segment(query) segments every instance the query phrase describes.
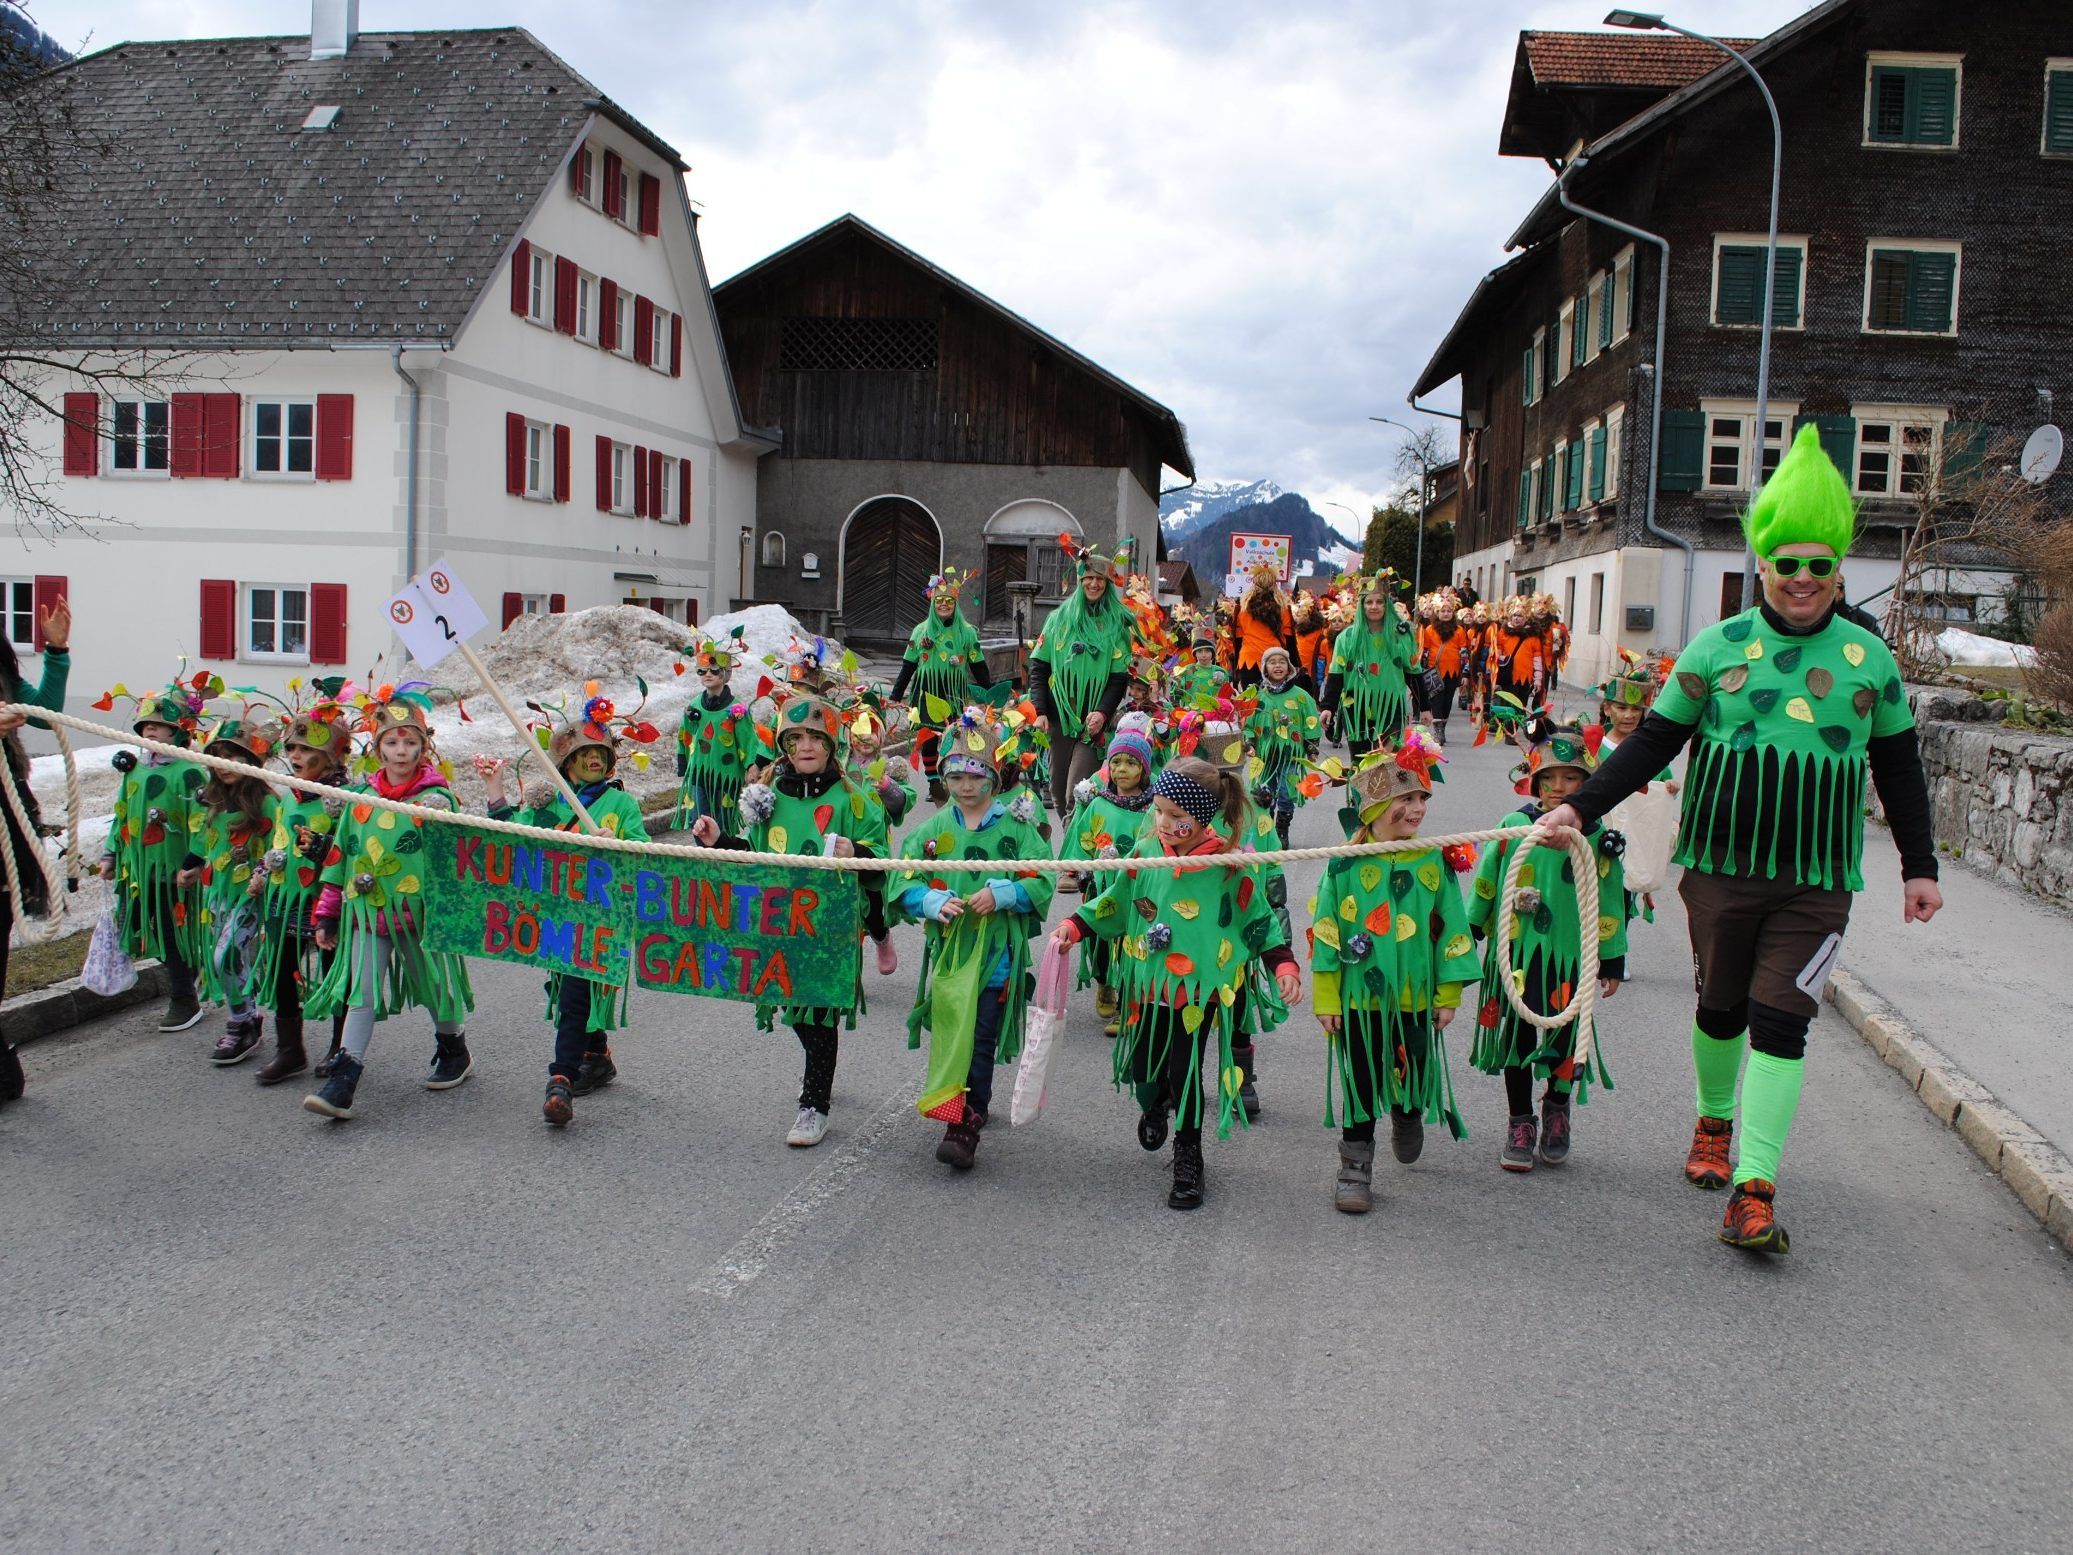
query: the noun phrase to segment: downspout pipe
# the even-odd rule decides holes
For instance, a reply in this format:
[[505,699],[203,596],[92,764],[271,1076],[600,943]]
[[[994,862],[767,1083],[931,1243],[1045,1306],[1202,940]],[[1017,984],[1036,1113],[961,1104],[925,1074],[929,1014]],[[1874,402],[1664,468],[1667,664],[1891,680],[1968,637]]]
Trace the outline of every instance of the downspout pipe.
[[407,387],[409,394],[409,419],[407,439],[406,480],[406,521],[403,580],[414,578],[417,568],[418,540],[418,502],[419,434],[421,386],[414,376],[405,370],[401,361],[403,346],[399,344],[391,349],[392,367]]
[[1577,205],[1569,197],[1566,185],[1571,175],[1586,163],[1580,156],[1561,169],[1555,188],[1559,203],[1573,214],[1652,245],[1659,250],[1658,291],[1653,360],[1650,366],[1650,424],[1646,481],[1641,511],[1646,533],[1683,551],[1684,567],[1678,642],[1680,647],[1689,641],[1696,567],[1696,548],[1689,540],[1657,524],[1656,506],[1663,386],[1663,364],[1666,340],[1670,246],[1665,238],[1598,211]]

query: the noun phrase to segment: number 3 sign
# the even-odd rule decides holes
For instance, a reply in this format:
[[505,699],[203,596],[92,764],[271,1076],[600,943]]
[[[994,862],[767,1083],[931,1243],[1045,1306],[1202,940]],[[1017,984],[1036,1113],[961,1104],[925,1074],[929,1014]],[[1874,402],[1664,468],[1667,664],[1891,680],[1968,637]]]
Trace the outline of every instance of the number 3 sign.
[[487,617],[443,558],[391,598],[386,608],[393,628],[421,667],[430,669],[451,654],[458,644],[487,627]]

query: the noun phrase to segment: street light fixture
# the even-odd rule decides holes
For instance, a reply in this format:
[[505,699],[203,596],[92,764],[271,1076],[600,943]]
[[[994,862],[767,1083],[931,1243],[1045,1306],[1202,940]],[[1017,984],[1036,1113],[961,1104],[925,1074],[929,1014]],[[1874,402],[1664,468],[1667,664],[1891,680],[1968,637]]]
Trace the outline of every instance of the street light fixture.
[[[1757,381],[1753,471],[1751,475],[1751,494],[1762,485],[1768,414],[1769,363],[1772,335],[1782,159],[1782,129],[1775,100],[1759,72],[1742,54],[1719,39],[1670,22],[1661,15],[1616,8],[1606,15],[1604,25],[1632,30],[1665,30],[1712,46],[1745,71],[1756,84],[1770,116],[1773,134],[1773,153]],[[1746,608],[1754,596],[1756,560],[1752,549],[1745,548],[1743,575],[1743,603]],[[1661,394],[1661,361],[1657,362],[1657,393]]]
[[1418,433],[1404,424],[1390,418],[1371,415],[1368,420],[1392,426],[1404,431],[1412,440],[1409,446],[1420,464],[1422,475],[1417,530],[1414,552],[1414,574],[1413,599],[1422,595],[1422,556],[1432,483],[1433,467],[1426,458],[1422,447],[1417,441]]

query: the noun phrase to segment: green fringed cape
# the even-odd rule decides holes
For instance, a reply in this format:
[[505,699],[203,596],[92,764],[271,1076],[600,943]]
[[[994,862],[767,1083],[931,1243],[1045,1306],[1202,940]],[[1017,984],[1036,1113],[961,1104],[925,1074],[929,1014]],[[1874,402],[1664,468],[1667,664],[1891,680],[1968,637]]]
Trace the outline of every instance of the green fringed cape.
[[[895,874],[887,892],[901,917],[926,923],[923,955],[914,1005],[907,1019],[908,1048],[918,1048],[924,1029],[930,1033],[929,1079],[917,1104],[923,1114],[949,1122],[959,1121],[972,1057],[978,1002],[1003,957],[1008,961],[1005,1000],[995,1062],[1009,1063],[1020,1057],[1028,1002],[1034,981],[1029,974],[1033,937],[1040,933],[1052,899],[1055,876],[1017,870],[1017,861],[1052,856],[1029,811],[1032,801],[1020,794],[997,819],[977,830],[968,827],[954,804],[946,805],[904,841],[899,856],[920,862],[920,869]],[[1030,912],[964,913],[945,924],[908,916],[901,900],[912,886],[971,895],[994,877],[968,873],[930,875],[929,859],[999,859],[1002,878],[1014,879],[1030,898]]]
[[1393,604],[1380,631],[1369,631],[1364,615],[1340,632],[1334,642],[1327,674],[1341,677],[1339,710],[1340,734],[1350,740],[1396,742],[1409,719],[1408,672],[1416,657],[1415,638],[1409,623],[1397,618]]
[[[1509,1067],[1529,1067],[1539,1076],[1574,1082],[1578,1104],[1586,1103],[1591,1082],[1614,1088],[1595,1030],[1590,1064],[1580,1073],[1575,1066],[1576,1022],[1545,1032],[1520,1020],[1503,993],[1497,965],[1496,912],[1513,844],[1505,841],[1483,845],[1468,910],[1469,925],[1486,937],[1471,1066],[1493,1075]],[[1546,1015],[1569,1003],[1580,966],[1581,944],[1574,866],[1565,850],[1542,845],[1520,870],[1519,887],[1539,893],[1539,902],[1515,912],[1511,952],[1514,983],[1530,1007]],[[1619,856],[1619,835],[1594,822],[1584,834],[1595,843],[1600,913],[1595,925],[1601,962],[1625,956],[1627,949],[1627,898]],[[1535,806],[1508,814],[1498,825],[1510,828],[1529,828],[1542,813]]]
[[1190,662],[1175,671],[1170,681],[1172,702],[1175,707],[1202,710],[1215,704],[1220,694],[1231,682],[1231,677],[1221,666],[1213,662],[1206,664]]
[[[266,850],[271,833],[270,823],[251,825],[236,811],[207,812],[197,804],[192,816],[198,824],[193,850],[204,860],[199,891],[199,943],[203,953],[196,968],[198,985],[209,1001],[230,1004],[251,993],[252,988],[236,988],[225,982],[214,953],[219,935],[235,913],[247,902],[254,873]],[[269,795],[269,808],[279,802]],[[258,986],[255,967],[252,987]],[[256,905],[249,910],[257,917]]]
[[1774,629],[1758,607],[1705,630],[1681,653],[1653,708],[1667,719],[1698,726],[1682,796],[1677,862],[1703,872],[1750,878],[1784,878],[1802,886],[1860,891],[1868,740],[1908,730],[1914,725],[1893,656],[1879,637],[1838,616],[1812,636],[1789,636]]
[[[338,953],[307,1003],[307,1015],[322,1020],[341,1009],[373,1007],[379,1020],[420,1006],[438,1023],[460,1023],[475,1006],[464,956],[426,951],[422,942],[424,822],[364,803],[346,808],[339,817],[320,885],[338,887],[342,900]],[[452,792],[441,784],[411,792],[408,802],[427,808],[459,809]],[[393,954],[387,978],[378,977],[373,948],[377,936],[389,939]],[[373,793],[372,785],[361,785],[358,792]]]
[[[751,826],[749,840],[756,851],[774,854],[820,855],[827,836],[847,836],[859,851],[882,855],[884,851],[884,811],[864,789],[840,780],[816,797],[786,792],[782,786],[756,786],[771,795],[771,814]],[[811,1007],[759,1002],[756,1007],[757,1028],[771,1031],[780,1017],[789,1025],[822,1024],[854,1028],[856,1014],[865,1008],[861,974],[861,943],[860,939],[846,947],[849,978],[856,995],[849,1006]],[[843,876],[830,873],[827,888],[834,889]],[[874,874],[862,878],[867,881],[882,879]]]
[[737,806],[754,737],[752,719],[733,715],[736,703],[730,691],[717,709],[707,706],[703,691],[693,697],[684,714],[678,736],[686,764],[671,825],[685,830],[700,816],[711,815],[725,832],[737,826]]
[[262,947],[253,978],[253,995],[271,1008],[284,959],[297,959],[299,980],[307,975],[299,966],[306,942],[305,928],[319,888],[321,869],[329,853],[335,821],[323,798],[291,789],[287,796],[276,796],[273,805],[273,826],[266,845],[267,856],[279,855],[280,868],[269,871],[261,901]]
[[[1058,857],[1094,860],[1132,855],[1140,838],[1149,833],[1152,813],[1149,785],[1132,798],[1142,798],[1142,805],[1134,809],[1122,802],[1107,784],[1086,781],[1075,792],[1076,807],[1066,825]],[[1092,939],[1081,946],[1075,988],[1084,988],[1098,982],[1109,958],[1107,943]],[[1115,876],[1108,874],[1089,875],[1088,895],[1098,895]]]
[[1110,676],[1128,673],[1133,635],[1133,619],[1111,586],[1098,609],[1088,609],[1084,594],[1077,588],[1046,619],[1039,641],[1030,654],[1030,662],[1049,665],[1051,690],[1061,726],[1055,733],[1062,738],[1079,740],[1086,718],[1098,709]]
[[197,763],[176,758],[157,765],[144,758],[120,779],[107,847],[116,857],[116,889],[122,917],[124,951],[132,957],[166,958],[169,944],[186,964],[198,968],[207,957],[199,917],[199,892],[177,890],[173,880],[191,850],[196,849],[201,812],[198,794],[206,784],[207,772]]
[[[938,731],[978,696],[971,668],[984,668],[985,658],[976,630],[958,609],[948,624],[935,617],[933,604],[929,613],[912,631],[902,658],[915,666],[910,694],[920,727]],[[931,709],[931,697],[939,705]]]
[[[1272,974],[1261,958],[1254,957],[1247,962],[1244,987],[1246,997],[1234,1007],[1234,1037],[1249,1037],[1278,1028],[1290,1013]],[[1273,865],[1254,869],[1278,930],[1278,943],[1293,945],[1294,937],[1287,905],[1287,881],[1281,866]],[[1249,813],[1250,839],[1243,845],[1246,852],[1278,851],[1280,844],[1273,817],[1265,809],[1253,808]]]
[[[1418,1112],[1430,1123],[1444,1122],[1456,1139],[1467,1137],[1452,1093],[1443,1034],[1431,1022],[1445,988],[1458,1000],[1460,987],[1479,982],[1481,970],[1458,882],[1438,849],[1330,861],[1309,906],[1314,1001],[1318,1014],[1341,1014],[1341,1031],[1330,1036],[1325,1122],[1335,1127],[1378,1120],[1394,1109]],[[1367,1086],[1363,1087],[1353,1057],[1355,1043],[1367,1044]]]
[[[1124,1003],[1125,1017],[1114,1057],[1113,1082],[1121,1089],[1138,1072],[1163,1074],[1167,1054],[1138,1050],[1170,1027],[1141,1020],[1148,1006],[1163,1004],[1179,1008],[1181,1028],[1195,1049],[1185,1085],[1199,1085],[1200,1051],[1206,1028],[1218,1043],[1218,1136],[1226,1136],[1234,1116],[1244,1118],[1236,1103],[1239,1080],[1233,1063],[1231,1009],[1248,964],[1285,940],[1255,871],[1219,861],[1224,855],[1206,854],[1204,863],[1181,870],[1163,868],[1111,873],[1107,888],[1077,915],[1098,936],[1116,943],[1112,969]],[[1161,854],[1161,843],[1147,838],[1133,856]],[[1190,1096],[1170,1097],[1176,1107],[1187,1107]]]
[[1303,760],[1315,751],[1322,737],[1319,709],[1311,694],[1293,681],[1277,692],[1263,682],[1256,688],[1257,704],[1246,725],[1247,742],[1264,767],[1254,788],[1289,798],[1299,805],[1304,801],[1295,788]]
[[[584,806],[605,835],[643,841],[650,837],[638,803],[615,781]],[[630,998],[629,983],[615,985],[587,978],[589,998],[585,1032],[599,1034],[621,1029],[626,1023]],[[522,811],[509,808],[490,812],[495,819],[509,819],[528,826],[576,833],[583,830],[567,800],[556,791],[543,803]],[[550,1025],[556,1022],[563,982],[572,973],[551,973],[546,984],[545,1018]]]

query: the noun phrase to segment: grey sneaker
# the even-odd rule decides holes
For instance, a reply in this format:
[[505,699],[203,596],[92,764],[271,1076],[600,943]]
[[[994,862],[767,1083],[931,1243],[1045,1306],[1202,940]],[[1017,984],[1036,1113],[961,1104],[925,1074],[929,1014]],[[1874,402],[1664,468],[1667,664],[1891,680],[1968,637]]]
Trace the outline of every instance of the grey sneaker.
[[191,994],[184,997],[176,995],[170,999],[158,1030],[163,1033],[184,1031],[199,1023],[203,1013],[198,999]]
[[828,1126],[828,1115],[809,1107],[801,1107],[797,1119],[786,1138],[786,1145],[797,1148],[809,1148],[818,1145],[825,1138]]
[[1511,1116],[1508,1126],[1507,1140],[1501,1156],[1501,1165],[1506,1171],[1528,1173],[1534,1170],[1537,1121],[1531,1112],[1523,1115]]
[[1366,1214],[1372,1206],[1371,1178],[1374,1147],[1373,1140],[1356,1142],[1342,1140],[1339,1145],[1340,1168],[1335,1187],[1333,1203],[1338,1211],[1350,1214]]
[[1572,1133],[1571,1103],[1569,1097],[1549,1094],[1543,1101],[1539,1143],[1539,1159],[1544,1164],[1561,1165],[1571,1153]]

